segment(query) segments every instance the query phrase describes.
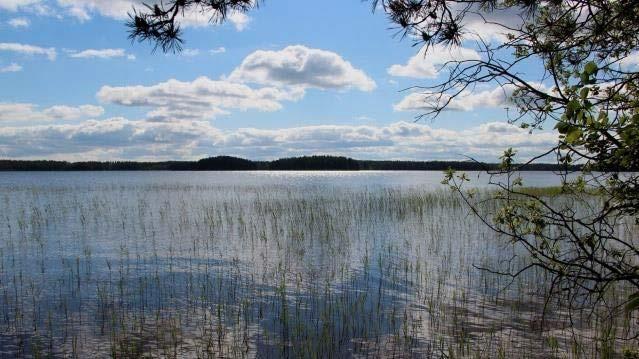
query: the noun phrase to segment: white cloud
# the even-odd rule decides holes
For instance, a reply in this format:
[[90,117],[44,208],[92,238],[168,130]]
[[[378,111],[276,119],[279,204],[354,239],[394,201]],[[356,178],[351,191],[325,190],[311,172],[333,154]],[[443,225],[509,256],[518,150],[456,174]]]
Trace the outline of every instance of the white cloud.
[[29,55],[45,55],[48,59],[52,61],[56,59],[57,55],[55,48],[45,48],[26,44],[16,43],[0,43],[0,51],[6,51],[19,53]]
[[179,53],[183,56],[192,57],[197,56],[200,54],[200,50],[196,49],[183,49],[181,53]]
[[503,42],[507,40],[507,34],[512,33],[522,26],[526,10],[515,6],[510,6],[506,8],[496,8],[488,9],[482,8],[482,4],[478,2],[451,2],[450,7],[452,16],[456,18],[464,11],[461,33],[463,40],[468,40],[475,41],[480,39],[486,42]]
[[350,63],[334,52],[310,48],[299,45],[287,47],[279,51],[271,51],[259,50],[247,56],[239,67],[234,70],[229,77],[230,80],[235,81],[280,86],[287,86],[303,88],[338,89],[356,88],[363,91],[372,91],[376,86],[375,82],[361,70],[356,68]]
[[434,78],[438,77],[439,73],[446,64],[452,61],[477,60],[481,58],[478,52],[472,49],[461,47],[448,47],[437,43],[426,52],[426,48],[422,48],[417,54],[410,58],[405,65],[395,64],[388,68],[388,73],[393,76],[419,78]]
[[[185,12],[183,16],[178,17],[178,22],[181,26],[195,28],[209,27],[217,25],[215,21],[211,21],[213,17],[210,12],[203,12],[198,9],[194,9],[190,11]],[[227,17],[227,21],[238,31],[242,31],[246,29],[251,19],[249,16],[243,13],[231,12]]]
[[16,63],[12,63],[8,65],[3,67],[0,67],[0,73],[4,73],[17,72],[22,71],[23,67],[20,65]]
[[11,11],[16,11],[22,8],[26,7],[30,5],[36,4],[41,1],[39,0],[0,0],[0,9]]
[[197,120],[210,119],[221,114],[226,114],[228,109],[244,110],[275,111],[281,109],[281,101],[293,101],[302,98],[303,92],[293,90],[289,91],[269,87],[254,89],[243,84],[234,83],[222,80],[212,80],[206,77],[200,77],[191,82],[185,82],[172,79],[152,86],[136,86],[118,87],[104,86],[97,95],[98,99],[103,102],[127,106],[150,107],[154,109],[148,114],[154,121]]
[[209,53],[213,55],[218,54],[224,53],[226,52],[226,48],[224,47],[220,47],[213,49],[209,50]]
[[[190,82],[180,81],[173,79],[151,86],[132,86],[118,87],[104,86],[97,95],[99,101],[127,106],[144,107],[150,108],[147,115],[149,120],[161,122],[191,120],[209,120],[219,116],[229,114],[229,110],[241,110],[275,111],[282,108],[282,101],[298,101],[304,96],[306,88],[341,89],[356,87],[362,90],[371,90],[376,85],[370,78],[334,53],[326,51],[310,49],[302,46],[292,46],[278,52],[268,51],[258,51],[248,56],[240,66],[227,79],[213,80],[206,77],[200,77]],[[268,84],[268,86],[255,88],[245,84],[250,83]],[[200,52],[195,50],[186,50],[185,55],[194,55]]]
[[76,107],[62,105],[58,105],[47,108],[43,112],[43,114],[48,117],[55,119],[61,119],[68,120],[84,118],[93,118],[101,116],[104,112],[104,109],[100,106],[88,105],[84,105]]
[[[514,107],[517,100],[526,99],[532,101],[540,101],[537,96],[530,93],[526,88],[518,87],[513,84],[507,84],[502,86],[498,86],[492,89],[484,90],[475,92],[466,90],[461,92],[453,98],[447,93],[441,94],[427,91],[423,92],[415,92],[408,95],[398,103],[394,105],[395,111],[417,111],[426,112],[440,108],[445,105],[444,111],[472,111],[480,109],[493,108],[505,108]],[[528,82],[529,85],[539,91],[550,94],[554,92],[555,88],[550,88],[541,83],[533,82]],[[517,95],[513,96],[516,89],[520,89]]]
[[81,21],[85,21],[90,20],[94,13],[102,16],[119,20],[123,20],[127,18],[127,13],[132,11],[133,5],[140,6],[143,1],[131,0],[57,0],[58,5],[67,11],[72,16]]
[[71,7],[67,10],[69,14],[70,15],[75,18],[81,22],[83,22],[91,20],[91,16],[87,10],[81,7],[76,6],[72,6],[74,7]]
[[447,103],[446,110],[453,111],[471,111],[483,108],[504,108],[511,104],[509,100],[514,90],[514,86],[509,85],[502,87],[497,87],[491,90],[475,92],[465,91],[461,93],[456,97],[451,99],[451,95],[428,92],[415,92],[410,94],[405,97],[398,103],[393,106],[396,111],[422,111],[427,112],[443,105]]
[[636,70],[639,66],[639,51],[635,51],[620,60],[619,59],[619,64],[622,70]]
[[[160,1],[126,0],[57,0],[58,5],[71,16],[81,21],[88,21],[96,14],[106,17],[118,20],[126,20],[133,8],[143,9],[143,3],[152,3]],[[195,9],[178,16],[178,21],[182,27],[202,27],[215,26],[215,23],[211,21],[211,15]],[[250,21],[250,17],[245,14],[233,12],[228,17],[228,21],[239,31],[244,30]]]
[[9,25],[15,28],[24,28],[29,27],[30,23],[28,19],[24,18],[12,18],[14,19],[10,19],[8,22]]
[[485,41],[489,42],[493,41],[500,42],[505,42],[507,39],[507,33],[512,33],[514,29],[519,28],[522,24],[522,9],[512,7],[505,9],[495,9],[491,11],[472,9],[467,15],[463,24],[464,38],[475,41],[478,37]]
[[23,127],[0,127],[0,157],[23,158],[33,158],[100,159],[104,160],[130,158],[140,159],[149,156],[156,159],[162,159],[165,153],[167,158],[183,157],[179,155],[189,149],[194,141],[201,144],[210,143],[218,131],[206,123],[196,122],[168,123],[155,123],[140,121],[132,121],[122,118],[112,118],[100,121],[90,120],[80,124],[46,125]]
[[[82,22],[91,20],[96,15],[122,21],[128,19],[128,13],[132,12],[134,7],[139,9],[143,9],[143,3],[156,3],[160,0],[55,0],[0,0],[0,9],[11,11],[29,11],[34,13],[60,16],[61,14],[65,14],[74,18]],[[178,16],[178,21],[182,27],[202,27],[215,26],[215,22],[210,21],[211,15],[195,9]],[[237,31],[245,30],[251,19],[248,15],[241,13],[234,12],[228,15],[228,22],[234,26]]]
[[237,31],[242,31],[246,29],[251,20],[251,18],[247,15],[243,13],[239,12],[232,12],[228,17],[228,21],[234,26]]
[[88,105],[84,105],[75,107],[71,106],[59,105],[49,107],[43,110],[39,110],[37,105],[28,103],[6,103],[0,103],[0,122],[22,122],[41,121],[64,120],[71,120],[87,118],[95,118],[100,116],[104,113],[104,109],[100,106]]
[[[129,12],[135,7],[140,8],[143,2],[150,3],[159,2],[159,0],[23,0],[0,0],[0,9],[14,12],[19,10],[51,15],[57,12],[62,12],[81,21],[87,21],[98,15],[118,20],[126,20]],[[506,29],[491,22],[497,22],[506,24],[510,26],[517,26],[520,22],[520,10],[516,9],[498,10],[489,12],[472,10],[465,19],[466,38],[473,38],[478,35],[487,40],[495,39],[500,40],[505,39]],[[215,26],[210,15],[195,10],[181,15],[178,20],[183,27],[202,27]],[[232,12],[227,19],[230,24],[234,26],[237,31],[244,31],[252,19],[248,15],[238,12]],[[480,17],[477,13],[482,13]]]
[[[273,130],[241,129],[225,135],[222,145],[233,147],[245,147],[283,149],[281,155],[321,153],[332,152],[356,157],[389,156],[395,158],[431,158],[440,154],[452,159],[463,154],[492,154],[497,155],[506,147],[511,146],[529,149],[540,146],[546,146],[556,141],[556,135],[551,133],[541,133],[530,135],[527,131],[505,123],[490,123],[465,130],[456,130],[437,129],[425,124],[402,122],[398,122],[383,126],[369,126],[335,125],[313,126]],[[499,139],[494,138],[499,133]]]
[[[216,154],[228,154],[260,159],[323,153],[349,156],[357,158],[392,159],[463,159],[462,155],[471,154],[482,160],[495,161],[504,149],[512,146],[519,150],[522,158],[536,154],[556,142],[556,134],[545,132],[531,134],[512,125],[499,122],[489,123],[473,128],[458,131],[441,129],[418,123],[398,122],[383,126],[364,126],[342,125],[309,126],[269,130],[252,128],[244,128],[232,131],[221,131],[202,121],[157,122],[133,121],[122,118],[114,118],[100,121],[86,121],[80,124],[74,124],[20,127],[0,127],[0,157],[19,158],[57,158],[71,160],[79,158],[111,160],[116,159],[193,159]],[[91,153],[94,157],[86,158]]]
[[126,57],[131,60],[135,59],[134,55],[127,54],[124,49],[87,49],[85,50],[71,53],[69,56],[73,58],[85,58],[83,59],[92,58],[99,58],[104,59],[122,57]]

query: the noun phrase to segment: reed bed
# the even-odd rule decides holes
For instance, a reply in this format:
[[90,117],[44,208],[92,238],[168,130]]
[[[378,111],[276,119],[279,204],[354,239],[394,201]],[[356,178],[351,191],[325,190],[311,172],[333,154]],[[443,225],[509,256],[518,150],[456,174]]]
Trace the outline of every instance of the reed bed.
[[363,188],[160,184],[105,184],[89,186],[55,186],[13,185],[0,188],[0,357],[131,357],[202,358],[289,357],[293,358],[362,357],[441,357],[454,358],[569,357],[574,358],[609,357],[633,350],[634,342],[616,339],[637,329],[636,319],[609,312],[624,299],[624,288],[613,288],[603,306],[569,314],[559,298],[546,302],[549,280],[543,272],[530,271],[515,280],[478,270],[474,266],[501,268],[527,262],[525,255],[484,227],[451,192],[417,188]]

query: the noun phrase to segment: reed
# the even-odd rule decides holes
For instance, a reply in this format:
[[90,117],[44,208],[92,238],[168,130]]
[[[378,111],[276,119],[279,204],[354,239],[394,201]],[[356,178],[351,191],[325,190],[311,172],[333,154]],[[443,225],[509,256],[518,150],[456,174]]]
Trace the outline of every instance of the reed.
[[[478,270],[474,266],[495,268],[526,263],[526,255],[489,231],[470,214],[458,198],[446,191],[415,188],[340,188],[243,185],[105,184],[83,188],[19,185],[0,187],[0,350],[0,356],[129,357],[151,356],[176,357],[427,357],[474,358],[551,356],[580,358],[635,354],[634,343],[617,339],[637,330],[636,320],[614,312],[624,297],[624,288],[615,287],[598,308],[583,303],[583,312],[567,313],[560,297],[546,303],[551,278],[539,271],[530,271],[514,280]],[[556,194],[551,190],[534,190],[538,193]]]

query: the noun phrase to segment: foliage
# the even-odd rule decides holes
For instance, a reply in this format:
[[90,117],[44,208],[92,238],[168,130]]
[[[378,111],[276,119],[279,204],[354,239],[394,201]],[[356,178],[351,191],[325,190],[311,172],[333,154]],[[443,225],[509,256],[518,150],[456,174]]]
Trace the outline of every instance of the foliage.
[[[530,162],[554,153],[559,165],[584,164],[582,173],[571,176],[568,170],[562,171],[562,191],[571,195],[562,205],[551,204],[539,195],[522,190],[523,182],[517,174],[518,167],[514,163],[516,152],[510,149],[503,154],[501,170],[491,172],[493,184],[500,188],[493,200],[497,205],[489,215],[464,187],[467,178],[449,171],[444,182],[461,194],[471,208],[491,228],[526,249],[531,258],[530,264],[503,274],[515,276],[532,267],[541,267],[554,276],[552,290],[568,298],[572,305],[589,305],[602,301],[615,285],[635,291],[629,298],[628,310],[637,309],[636,300],[639,283],[636,225],[639,205],[638,177],[635,172],[639,166],[639,114],[637,81],[639,74],[631,63],[638,53],[639,4],[635,1],[611,1],[593,0],[536,2],[532,1],[413,1],[392,0],[381,2],[391,18],[403,31],[429,47],[439,43],[459,44],[464,35],[463,26],[469,17],[496,15],[515,12],[521,15],[519,23],[490,22],[506,32],[506,40],[495,44],[476,36],[481,59],[456,61],[449,64],[449,76],[443,83],[427,89],[435,105],[429,115],[437,115],[462,93],[482,83],[499,83],[519,113],[509,120],[535,132],[551,121],[558,133],[558,144]],[[539,76],[532,79],[531,63],[541,64]],[[587,205],[589,210],[579,214],[574,210],[576,202]],[[528,66],[527,77],[521,76],[523,66]]]
[[245,159],[228,156],[219,156],[215,157],[211,157],[199,160],[194,167],[198,170],[256,170],[258,167],[258,163]]
[[330,156],[306,156],[308,157],[289,158],[281,159],[270,162],[268,168],[274,170],[323,170],[327,169],[336,170],[358,170],[360,169],[358,161],[350,158]]
[[211,22],[223,22],[234,12],[244,13],[257,6],[257,0],[170,0],[165,2],[145,3],[142,9],[136,7],[129,15],[130,19],[127,24],[129,28],[129,36],[131,40],[143,42],[147,41],[152,43],[157,48],[161,48],[163,52],[172,52],[181,51],[182,47],[181,29],[179,19],[189,13],[200,13],[208,17]]

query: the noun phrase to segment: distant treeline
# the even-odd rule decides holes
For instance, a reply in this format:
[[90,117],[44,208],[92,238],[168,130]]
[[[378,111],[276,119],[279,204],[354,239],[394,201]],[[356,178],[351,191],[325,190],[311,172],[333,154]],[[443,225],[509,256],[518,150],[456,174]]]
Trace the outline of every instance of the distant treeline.
[[[286,158],[270,161],[255,161],[229,156],[217,156],[194,161],[139,162],[125,161],[103,162],[73,162],[40,160],[34,161],[12,160],[0,160],[0,171],[148,171],[152,170],[175,171],[235,171],[258,170],[401,170],[426,170],[441,171],[450,168],[467,171],[497,169],[498,164],[485,164],[469,161],[392,161],[356,160],[351,158],[335,156],[310,156]],[[521,170],[536,171],[549,171],[561,169],[558,165],[539,163],[524,166]]]

